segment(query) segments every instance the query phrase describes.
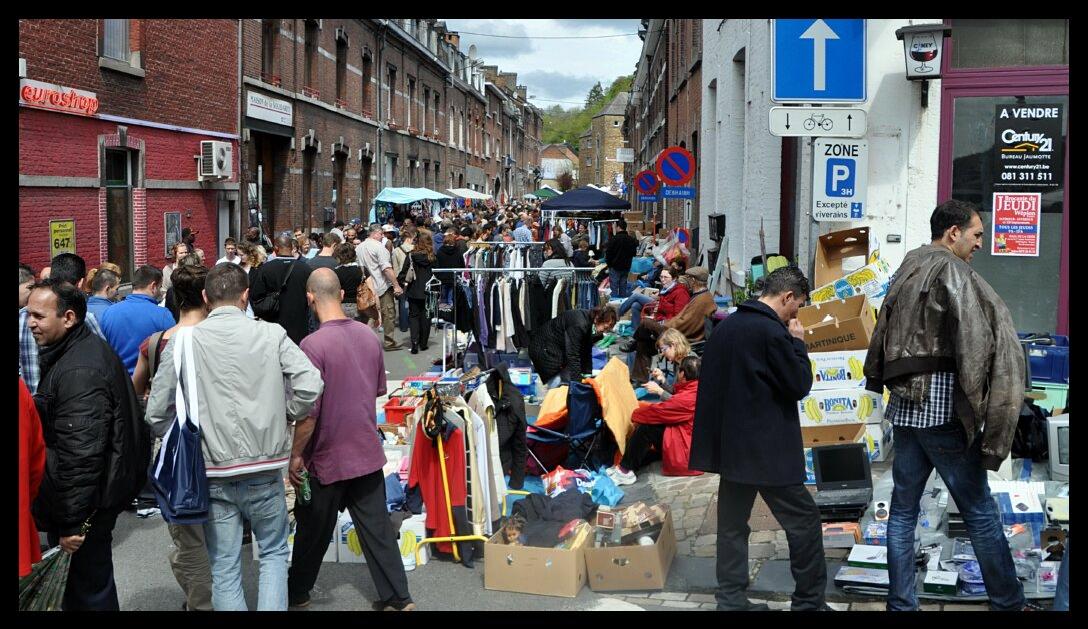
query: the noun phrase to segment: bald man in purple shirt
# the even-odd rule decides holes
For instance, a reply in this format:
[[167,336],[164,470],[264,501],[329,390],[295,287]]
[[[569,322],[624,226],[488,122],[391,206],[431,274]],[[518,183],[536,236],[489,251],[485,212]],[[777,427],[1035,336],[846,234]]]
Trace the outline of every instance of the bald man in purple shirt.
[[360,538],[367,565],[380,599],[372,604],[375,610],[404,611],[415,609],[397,543],[397,534],[388,515],[383,470],[386,460],[376,425],[376,398],[387,393],[383,354],[379,338],[368,326],[348,318],[340,307],[343,294],[338,278],[331,269],[318,268],[307,278],[307,300],[320,322],[320,328],[302,341],[300,348],[321,372],[326,387],[307,418],[296,425],[289,471],[296,488],[302,484],[300,473],[307,470],[312,495],[309,504],[295,504],[297,527],[292,564],[287,582],[290,607],[306,607],[336,523],[339,506],[346,504]]

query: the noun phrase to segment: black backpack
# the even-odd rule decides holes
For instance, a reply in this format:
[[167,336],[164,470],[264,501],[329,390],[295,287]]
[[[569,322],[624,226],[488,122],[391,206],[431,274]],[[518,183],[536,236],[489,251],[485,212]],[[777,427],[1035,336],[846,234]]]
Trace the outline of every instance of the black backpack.
[[265,321],[275,321],[279,318],[280,302],[280,296],[283,290],[285,290],[290,277],[295,267],[300,261],[294,260],[288,264],[289,269],[282,282],[278,290],[274,291],[268,293],[258,301],[252,302],[252,308],[255,315]]
[[1048,438],[1046,422],[1049,412],[1043,409],[1029,400],[1025,400],[1022,406],[1011,449],[1013,458],[1029,458],[1036,463],[1048,459]]

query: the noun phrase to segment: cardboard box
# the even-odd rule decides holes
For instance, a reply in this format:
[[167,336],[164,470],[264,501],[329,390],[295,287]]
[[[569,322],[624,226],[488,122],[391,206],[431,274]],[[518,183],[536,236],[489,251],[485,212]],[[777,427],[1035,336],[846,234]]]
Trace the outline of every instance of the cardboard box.
[[336,543],[339,563],[366,563],[365,556],[362,552],[361,547],[362,540],[357,536],[352,519],[347,511],[343,511],[339,515],[335,532]]
[[864,386],[865,378],[863,371],[864,362],[867,354],[867,350],[855,350],[851,351],[815,352],[808,354],[813,373],[813,379],[812,390],[821,390],[838,389]]
[[855,544],[847,558],[847,565],[855,567],[882,570],[886,571],[888,566],[888,550],[886,546],[876,545]]
[[1053,561],[1042,561],[1037,572],[1037,593],[1056,593],[1057,582],[1060,572],[1061,562]]
[[865,439],[870,456],[870,460],[874,462],[881,462],[886,461],[891,454],[893,446],[893,431],[891,422],[884,420],[879,423],[869,423],[865,425],[866,434]]
[[[500,530],[484,544],[484,589],[573,598],[577,596],[588,579],[584,553],[586,544],[570,549],[560,549],[509,545],[502,543],[503,534]],[[585,540],[591,545],[592,538]]]
[[854,388],[814,391],[797,403],[800,422],[801,426],[816,426],[829,424],[864,423],[880,423],[884,418],[882,397],[864,389]]
[[867,297],[862,295],[802,307],[798,310],[797,317],[805,329],[805,342],[809,353],[852,350],[867,350],[875,327],[875,319]]
[[654,544],[648,546],[636,545],[595,548],[589,545],[584,551],[590,589],[595,591],[660,590],[664,588],[671,564],[676,554],[677,547],[673,523],[670,512],[666,517]]
[[[401,549],[402,560],[406,568],[410,570],[416,568],[416,553],[413,551],[406,555],[405,550],[418,546],[418,542],[427,537],[425,523],[426,513],[414,515],[402,521],[398,536],[398,544]],[[429,561],[431,553],[431,544],[423,545],[419,553],[419,566],[426,565]],[[415,544],[404,544],[407,534],[415,538]]]
[[1046,525],[1046,515],[1038,496],[1034,491],[997,492],[992,494],[998,505],[1002,524],[1009,525],[1020,523],[1039,525],[1040,530]]
[[815,256],[814,289],[810,296],[813,303],[820,303],[835,299],[865,294],[878,308],[887,292],[891,273],[888,263],[881,259],[875,241],[870,238],[870,227],[861,227],[824,234],[818,239]]
[[[336,563],[338,560],[338,548],[335,539],[335,532],[330,538],[330,543],[321,561]],[[293,554],[293,546],[295,539],[297,523],[292,521],[289,526],[288,540],[289,556],[289,561]],[[255,535],[252,542],[252,555],[254,560],[259,560],[259,546]]]
[[[851,443],[860,442],[865,439],[865,427],[861,424],[841,424],[839,425],[805,426],[801,428],[806,471],[806,484],[815,484],[814,463],[811,449],[820,445],[827,445],[839,443]],[[757,505],[760,500],[757,496]]]
[[825,549],[832,548],[853,548],[855,544],[861,544],[861,531],[858,522],[828,522],[822,524],[823,540],[823,545]]
[[923,590],[928,593],[950,595],[957,595],[958,573],[953,571],[927,571],[924,580]]
[[847,585],[855,586],[885,588],[891,587],[887,570],[864,568],[849,566],[842,566],[836,574],[834,581],[835,585],[839,587],[849,586]]

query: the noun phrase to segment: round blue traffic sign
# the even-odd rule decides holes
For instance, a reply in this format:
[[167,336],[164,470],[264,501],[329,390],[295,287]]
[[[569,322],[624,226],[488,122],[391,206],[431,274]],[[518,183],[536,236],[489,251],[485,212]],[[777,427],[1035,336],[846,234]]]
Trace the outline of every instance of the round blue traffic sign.
[[636,186],[642,194],[651,195],[656,193],[660,185],[660,183],[653,171],[645,170],[638,173],[635,177]]
[[693,179],[695,171],[695,158],[689,151],[678,146],[674,146],[663,150],[656,163],[656,172],[662,181],[672,186],[682,186]]

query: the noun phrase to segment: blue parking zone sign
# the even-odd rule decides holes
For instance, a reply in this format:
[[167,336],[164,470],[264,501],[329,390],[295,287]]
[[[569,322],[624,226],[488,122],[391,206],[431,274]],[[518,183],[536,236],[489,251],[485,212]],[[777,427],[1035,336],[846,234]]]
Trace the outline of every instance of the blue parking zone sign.
[[828,138],[817,138],[814,143],[813,188],[812,217],[818,221],[849,221],[865,219],[865,202],[867,189],[868,143],[862,139]]
[[773,76],[772,100],[776,102],[865,102],[867,97],[866,84],[866,21],[862,19],[810,19],[774,19],[772,52]]

